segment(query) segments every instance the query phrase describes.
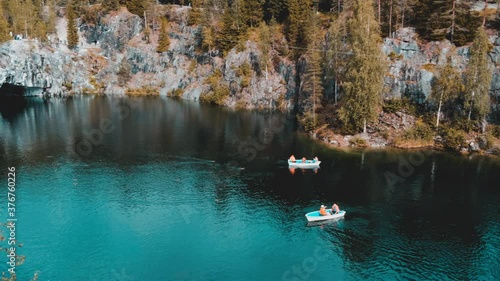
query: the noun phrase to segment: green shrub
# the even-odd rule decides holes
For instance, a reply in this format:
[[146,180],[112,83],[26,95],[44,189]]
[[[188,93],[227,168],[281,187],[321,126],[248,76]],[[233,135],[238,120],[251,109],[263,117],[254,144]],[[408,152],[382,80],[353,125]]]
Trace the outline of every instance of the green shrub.
[[425,63],[427,64],[423,64],[421,68],[430,72],[434,73],[436,70],[436,64],[430,63]]
[[85,88],[81,91],[84,93],[87,94],[102,94],[104,91],[105,86],[104,83],[102,83],[98,82],[94,75],[89,78],[89,82],[92,86],[92,88]]
[[241,110],[246,109],[246,102],[242,100],[238,100],[235,107],[237,110]]
[[415,114],[417,110],[413,102],[409,99],[405,97],[403,98],[399,98],[387,100],[384,103],[383,107],[383,111],[387,113],[405,112],[408,114]]
[[68,92],[72,90],[72,83],[67,81],[66,80],[63,84],[63,85],[67,90]]
[[237,46],[236,44],[236,49],[238,52],[242,52],[246,50],[245,40],[244,39],[240,39],[238,42]]
[[455,129],[460,130],[467,132],[468,132],[480,129],[479,128],[474,120],[469,120],[461,118],[459,118],[459,119],[452,123],[452,125]]
[[310,131],[316,128],[318,123],[317,116],[310,111],[304,113],[298,117],[298,121],[305,131]]
[[194,72],[197,66],[197,61],[194,59],[192,59],[190,63],[189,70],[190,73]]
[[245,88],[249,86],[250,80],[251,79],[247,77],[243,77],[240,84],[241,88]]
[[421,120],[417,120],[414,126],[411,128],[407,130],[402,134],[401,138],[406,141],[413,140],[419,140],[430,141],[432,140],[434,136],[434,132],[432,128],[429,124],[425,123]]
[[349,139],[349,144],[355,146],[360,147],[364,147],[368,146],[366,140],[358,136],[355,136]]
[[94,5],[92,6],[85,6],[81,12],[80,15],[81,13],[80,19],[82,24],[85,24],[89,26],[96,26],[99,22],[104,10],[100,5]]
[[500,125],[493,125],[492,128],[491,132],[494,137],[499,138],[500,138]]
[[388,129],[384,130],[383,130],[379,132],[381,137],[382,137],[387,140],[391,137],[391,135],[390,130],[386,130]]
[[495,143],[495,137],[490,133],[488,133],[485,138],[486,142],[486,144],[485,149],[489,149],[493,148],[493,147]]
[[130,88],[126,89],[126,95],[133,96],[148,96],[159,95],[159,91],[158,88],[150,86],[145,86],[147,87],[137,88]]
[[250,76],[251,72],[251,67],[249,63],[247,62],[245,62],[241,64],[236,71],[236,75],[242,77],[242,76],[245,77]]
[[450,129],[445,130],[443,135],[444,139],[444,146],[450,149],[458,150],[466,145],[466,134],[463,130],[459,130],[452,128],[448,128]]
[[212,89],[217,86],[218,86],[222,79],[222,74],[220,70],[219,69],[215,69],[215,71],[208,77],[206,78],[207,82]]
[[117,75],[118,82],[121,86],[125,86],[127,83],[131,78],[131,73],[132,67],[125,57],[124,57],[121,62],[118,70]]
[[392,52],[388,55],[391,61],[393,61],[397,58],[397,54],[393,51],[390,51]]
[[174,89],[170,94],[171,97],[176,98],[180,98],[182,97],[184,93],[184,89],[183,89],[177,88],[179,89]]
[[200,24],[202,16],[202,11],[200,8],[196,7],[195,8],[193,3],[193,7],[189,10],[188,15],[188,22],[187,20],[188,25],[193,26],[191,25],[196,25]]
[[200,101],[204,103],[209,103],[219,105],[224,105],[224,104],[226,100],[229,95],[229,87],[222,85],[223,86],[219,86],[214,90],[204,94],[200,95]]
[[286,105],[285,100],[285,96],[284,94],[280,94],[277,99],[276,102],[277,107],[280,108],[284,107]]
[[216,69],[213,74],[206,78],[207,83],[210,87],[209,91],[200,95],[200,102],[215,104],[219,105],[223,105],[229,95],[230,91],[227,85],[222,84],[222,74],[219,69]]

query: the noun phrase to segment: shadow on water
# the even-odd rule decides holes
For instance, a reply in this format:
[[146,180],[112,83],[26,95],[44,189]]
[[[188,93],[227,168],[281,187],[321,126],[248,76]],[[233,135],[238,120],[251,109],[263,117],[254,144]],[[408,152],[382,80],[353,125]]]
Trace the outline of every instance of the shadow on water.
[[24,97],[20,96],[0,96],[0,114],[4,120],[5,119],[11,121],[18,115],[20,114],[26,109],[28,105],[28,101]]

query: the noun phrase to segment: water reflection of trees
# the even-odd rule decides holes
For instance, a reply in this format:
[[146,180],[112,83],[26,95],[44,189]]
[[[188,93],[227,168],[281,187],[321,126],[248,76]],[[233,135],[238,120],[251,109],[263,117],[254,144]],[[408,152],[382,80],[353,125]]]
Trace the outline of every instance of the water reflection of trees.
[[29,105],[27,100],[23,97],[1,97],[0,100],[0,115],[1,115],[3,119],[12,121],[15,117],[23,112]]
[[[12,140],[17,138],[23,140],[12,143],[14,149],[24,153],[29,153],[30,157],[53,155],[59,156],[74,154],[75,144],[82,140],[91,140],[91,133],[100,129],[103,120],[110,120],[113,130],[102,134],[103,140],[97,139],[97,144],[91,148],[100,153],[111,152],[112,155],[130,159],[141,155],[145,152],[175,155],[187,155],[226,162],[228,154],[242,158],[237,149],[239,144],[258,134],[272,116],[277,114],[253,112],[234,112],[229,110],[187,102],[160,99],[162,98],[125,99],[102,97],[71,97],[66,99],[53,99],[38,103],[30,102],[28,108],[24,103],[19,106],[24,113],[9,114],[15,106],[2,104],[4,119],[10,118],[11,126],[2,121],[2,137]],[[120,107],[125,108],[126,114],[119,110]],[[97,155],[90,155],[91,160]]]

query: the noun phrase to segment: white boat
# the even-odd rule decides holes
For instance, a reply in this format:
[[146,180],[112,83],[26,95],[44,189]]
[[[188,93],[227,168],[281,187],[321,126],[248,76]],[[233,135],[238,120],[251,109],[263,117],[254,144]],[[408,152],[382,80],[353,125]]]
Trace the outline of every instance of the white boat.
[[336,214],[332,214],[331,209],[328,209],[326,210],[329,215],[324,216],[320,215],[319,209],[318,211],[316,211],[308,213],[305,215],[308,221],[318,221],[334,219],[343,218],[346,213],[346,211],[341,210]]
[[294,161],[288,160],[289,167],[302,168],[316,168],[320,166],[321,161],[313,160],[305,160],[305,162],[301,160],[298,160]]

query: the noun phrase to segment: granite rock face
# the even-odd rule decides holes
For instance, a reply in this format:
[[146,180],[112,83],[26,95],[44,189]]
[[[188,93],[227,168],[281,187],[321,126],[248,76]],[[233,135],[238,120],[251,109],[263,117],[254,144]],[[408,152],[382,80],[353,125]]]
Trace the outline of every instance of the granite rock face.
[[72,53],[56,50],[42,46],[43,45],[36,41],[20,40],[13,40],[0,45],[0,85],[6,84],[16,86],[27,88],[29,93],[34,94],[61,95],[67,94],[71,87],[76,92],[80,92],[85,88],[91,87],[88,77],[89,77],[88,68],[86,64]]
[[[423,101],[431,95],[432,82],[435,76],[434,73],[437,67],[446,63],[447,57],[450,54],[455,67],[461,71],[465,70],[467,64],[469,59],[469,47],[465,46],[456,48],[447,40],[439,42],[429,42],[425,44],[417,44],[417,33],[411,28],[405,28],[397,30],[395,38],[385,38],[383,46],[383,51],[390,59],[390,64],[389,75],[386,76],[386,83],[389,89],[388,97],[400,97],[404,95],[412,98],[418,101]],[[492,50],[489,55],[495,67],[491,87],[492,95],[497,95],[500,88],[500,68],[497,66],[500,61],[500,37],[493,36],[489,38],[493,46]]]
[[[88,92],[122,95],[131,90],[140,90],[144,93],[164,95],[173,95],[186,99],[197,100],[211,89],[206,80],[216,71],[221,71],[223,84],[231,90],[229,96],[225,101],[225,105],[231,107],[290,110],[299,100],[298,79],[304,76],[300,71],[305,65],[297,66],[287,58],[275,53],[271,54],[273,64],[266,69],[261,63],[262,54],[256,43],[251,41],[244,42],[243,48],[233,48],[224,58],[216,51],[200,51],[200,29],[196,26],[189,26],[186,21],[190,7],[177,7],[165,11],[170,23],[169,30],[170,44],[168,52],[156,53],[158,30],[153,30],[148,43],[143,32],[144,25],[141,18],[123,9],[98,18],[95,23],[79,23],[80,44],[76,50],[68,50],[64,40],[43,44],[34,40],[13,40],[0,45],[0,85],[4,84],[24,87],[28,92],[49,95],[63,95]],[[459,69],[464,70],[468,60],[468,47],[455,48],[447,41],[419,44],[414,29],[405,28],[397,31],[395,38],[386,38],[382,46],[390,64],[385,80],[388,91],[385,98],[408,96],[421,102],[430,96],[435,67],[445,63],[447,54],[453,50],[453,61]],[[492,62],[500,62],[500,37],[491,37],[493,47],[490,55]],[[495,67],[491,90],[500,89],[500,68]],[[56,38],[65,38],[65,18],[60,18]],[[250,72],[243,76],[240,69],[250,65]],[[331,81],[324,81],[324,85],[332,85]]]
[[126,12],[112,12],[114,13],[106,17],[97,17],[97,23],[82,23],[78,26],[80,31],[83,35],[85,43],[92,44],[101,48],[102,54],[106,57],[110,58],[114,56],[116,52],[123,52],[127,46],[130,40],[142,32],[143,28],[143,22],[139,16]]

